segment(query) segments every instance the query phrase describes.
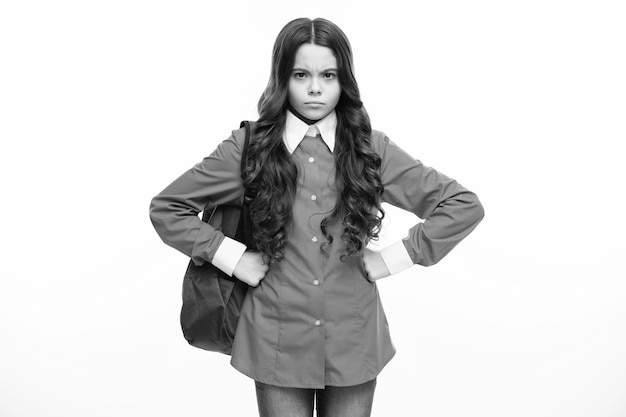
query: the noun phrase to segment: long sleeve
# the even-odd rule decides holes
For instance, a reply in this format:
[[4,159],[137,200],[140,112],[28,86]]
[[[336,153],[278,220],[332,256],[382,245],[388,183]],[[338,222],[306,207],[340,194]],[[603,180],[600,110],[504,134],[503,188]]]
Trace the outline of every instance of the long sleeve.
[[152,199],[150,206],[150,218],[155,229],[165,243],[189,256],[197,266],[207,261],[211,263],[225,237],[223,233],[202,222],[197,214],[202,210],[224,204],[241,204],[243,188],[240,169],[241,154],[244,138],[242,129],[236,131],[218,146],[214,152],[183,174]]
[[408,230],[408,236],[401,241],[413,263],[428,266],[438,262],[477,226],[484,216],[484,210],[477,196],[454,180],[413,158],[379,131],[374,136],[374,145],[382,157],[381,176],[384,187],[383,201],[395,206],[412,212],[424,221],[417,224]]

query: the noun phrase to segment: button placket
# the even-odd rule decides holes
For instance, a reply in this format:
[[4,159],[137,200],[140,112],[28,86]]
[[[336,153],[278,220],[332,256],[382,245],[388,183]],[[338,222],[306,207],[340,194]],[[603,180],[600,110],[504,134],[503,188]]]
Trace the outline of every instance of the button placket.
[[318,328],[319,337],[324,341],[325,326],[326,308],[325,310],[326,298],[324,283],[324,273],[326,260],[318,247],[324,239],[318,224],[324,216],[328,196],[326,187],[330,168],[324,153],[318,154],[320,142],[307,139],[303,144],[298,155],[303,173],[300,178],[301,182],[300,197],[302,206],[295,215],[301,215],[309,220],[308,224],[299,231],[304,234],[300,235],[305,243],[310,243],[305,251],[311,256],[310,262],[319,262],[319,267],[314,267],[305,283],[308,287],[309,296],[311,300],[310,307],[308,311],[311,329]]

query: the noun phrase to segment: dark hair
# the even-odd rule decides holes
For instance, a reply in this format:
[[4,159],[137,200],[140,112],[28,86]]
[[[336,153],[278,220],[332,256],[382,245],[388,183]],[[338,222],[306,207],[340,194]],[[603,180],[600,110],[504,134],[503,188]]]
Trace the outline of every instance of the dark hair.
[[309,43],[330,48],[338,62],[338,78],[341,88],[340,99],[335,109],[337,117],[335,156],[336,168],[336,182],[340,195],[333,210],[321,223],[321,229],[327,241],[321,245],[321,251],[328,244],[332,244],[333,238],[327,231],[327,226],[340,219],[345,229],[341,237],[347,246],[342,256],[359,254],[368,240],[377,238],[384,212],[380,204],[383,190],[379,172],[381,159],[372,149],[370,120],[361,100],[358,86],[354,74],[352,53],[349,41],[341,29],[328,20],[300,18],[289,22],[278,35],[273,48],[271,75],[267,86],[258,102],[259,117],[254,129],[255,140],[250,143],[249,152],[252,163],[247,169],[244,181],[246,187],[256,191],[256,197],[251,204],[251,216],[255,229],[253,239],[255,244],[268,260],[281,260],[292,220],[292,208],[297,186],[298,170],[282,140],[288,104],[288,85],[293,69],[296,52],[302,44]]

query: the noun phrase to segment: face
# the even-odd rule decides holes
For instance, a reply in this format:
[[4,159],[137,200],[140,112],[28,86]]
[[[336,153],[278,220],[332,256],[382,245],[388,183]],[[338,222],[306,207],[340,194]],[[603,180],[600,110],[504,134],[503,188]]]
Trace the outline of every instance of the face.
[[289,80],[288,88],[289,102],[298,112],[307,118],[317,120],[327,116],[336,106],[342,93],[338,78],[338,70],[337,61],[331,49],[327,47],[311,44],[303,44],[296,52],[293,70]]

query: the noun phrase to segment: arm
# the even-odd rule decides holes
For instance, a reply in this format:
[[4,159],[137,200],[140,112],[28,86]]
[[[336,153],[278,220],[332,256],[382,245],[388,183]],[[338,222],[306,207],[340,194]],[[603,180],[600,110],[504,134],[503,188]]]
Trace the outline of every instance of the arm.
[[[378,137],[374,137],[374,145],[382,156],[381,177],[385,190],[383,198],[385,202],[412,212],[425,221],[410,228],[407,237],[381,252],[372,251],[364,253],[364,262],[372,280],[384,277],[385,271],[380,269],[380,260],[386,265],[389,273],[398,272],[411,264],[419,264],[425,266],[433,265],[440,260],[474,229],[484,216],[484,210],[477,196],[454,180],[414,159],[378,131]],[[368,270],[368,263],[373,271],[374,275]]]
[[246,248],[242,244],[224,236],[222,232],[201,221],[197,214],[202,210],[222,204],[240,204],[243,190],[240,171],[241,149],[243,145],[243,130],[238,130],[219,145],[215,151],[169,185],[151,201],[150,216],[153,226],[164,242],[189,256],[197,266],[207,261],[211,262],[230,276]]

